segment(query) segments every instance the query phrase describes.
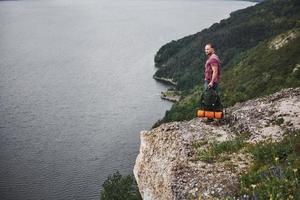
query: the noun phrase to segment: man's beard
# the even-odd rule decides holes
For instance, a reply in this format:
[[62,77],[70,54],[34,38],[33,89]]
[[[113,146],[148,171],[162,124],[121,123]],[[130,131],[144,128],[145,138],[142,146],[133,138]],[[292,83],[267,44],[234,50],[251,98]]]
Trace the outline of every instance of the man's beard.
[[207,54],[208,57],[213,53],[211,52]]

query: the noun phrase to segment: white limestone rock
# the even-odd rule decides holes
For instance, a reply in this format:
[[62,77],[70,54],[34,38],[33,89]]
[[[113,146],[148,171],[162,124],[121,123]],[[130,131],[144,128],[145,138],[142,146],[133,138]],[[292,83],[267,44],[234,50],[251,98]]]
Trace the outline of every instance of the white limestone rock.
[[235,153],[230,154],[225,161],[218,161],[211,163],[206,162],[195,159],[196,153],[194,143],[201,141],[204,143],[201,148],[205,149],[210,142],[217,141],[224,141],[232,139],[242,132],[249,132],[251,135],[246,142],[253,143],[264,141],[270,139],[277,141],[281,140],[285,132],[299,129],[300,125],[300,88],[294,89],[285,89],[272,95],[263,98],[259,98],[240,103],[226,110],[225,122],[222,123],[204,124],[200,118],[195,118],[189,121],[165,123],[149,131],[142,131],[140,135],[141,142],[139,154],[137,157],[134,168],[134,175],[137,181],[140,192],[144,200],[176,200],[203,199],[222,199],[235,193],[239,184],[238,180],[241,174],[248,170],[252,162],[251,156],[242,150]]

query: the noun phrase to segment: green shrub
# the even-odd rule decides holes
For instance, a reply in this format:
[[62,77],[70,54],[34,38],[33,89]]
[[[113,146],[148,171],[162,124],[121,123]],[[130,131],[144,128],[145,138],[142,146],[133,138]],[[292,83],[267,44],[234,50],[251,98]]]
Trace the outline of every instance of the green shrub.
[[120,171],[118,171],[111,175],[104,181],[103,186],[102,184],[103,189],[101,192],[101,200],[142,200],[141,196],[139,192],[138,188],[133,175],[128,175],[123,177],[119,172]]

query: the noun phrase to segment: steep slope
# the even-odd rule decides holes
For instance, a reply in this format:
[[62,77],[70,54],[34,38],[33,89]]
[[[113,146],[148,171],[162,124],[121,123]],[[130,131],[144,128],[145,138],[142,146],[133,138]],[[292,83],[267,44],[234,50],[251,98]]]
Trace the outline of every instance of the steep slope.
[[228,65],[229,67],[223,70],[222,80],[221,84],[223,88],[223,101],[229,105],[255,97],[273,93],[283,88],[300,86],[300,28],[287,31],[277,36],[261,42],[255,47],[231,60],[231,61]]
[[[221,59],[223,67],[222,70],[223,76],[221,85],[224,96],[222,98],[225,106],[233,105],[235,102],[247,100],[253,97],[265,95],[279,90],[282,88],[299,86],[299,77],[298,68],[300,51],[299,44],[300,10],[300,3],[296,0],[268,0],[245,9],[233,12],[228,19],[225,19],[198,33],[181,39],[177,41],[172,41],[160,48],[155,57],[155,62],[158,69],[153,77],[165,78],[169,79],[177,83],[176,89],[182,91],[183,98],[180,102],[176,103],[172,106],[171,110],[166,112],[165,117],[154,126],[154,127],[164,122],[192,119],[195,115],[203,80],[203,64],[205,60],[203,48],[206,43],[211,41],[216,44],[217,53]],[[289,35],[290,31],[296,33],[289,40],[285,40],[286,44],[282,48],[276,49],[269,48],[269,43],[282,35]]]
[[195,82],[188,81],[184,76],[189,76],[197,81],[203,72],[200,66],[203,65],[205,59],[203,49],[206,42],[211,41],[217,45],[218,53],[223,62],[224,66],[236,55],[255,46],[261,41],[282,32],[299,26],[299,22],[298,21],[300,17],[299,10],[299,4],[297,0],[269,0],[250,7],[230,13],[230,18],[222,20],[218,23],[213,24],[211,27],[193,35],[181,39],[177,41],[173,41],[160,48],[155,57],[155,61],[156,67],[160,68],[154,76],[171,78],[178,82],[178,89],[182,90],[191,88],[188,86],[194,86]]

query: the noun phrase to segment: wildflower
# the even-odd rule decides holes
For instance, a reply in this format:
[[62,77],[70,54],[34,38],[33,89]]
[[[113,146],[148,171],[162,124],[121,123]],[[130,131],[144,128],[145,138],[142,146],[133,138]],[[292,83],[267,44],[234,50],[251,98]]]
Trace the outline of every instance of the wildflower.
[[279,159],[278,157],[275,157],[275,158],[276,163]]
[[256,187],[256,185],[255,184],[251,184],[251,186],[254,190]]
[[295,173],[299,170],[296,168],[292,170],[294,171],[293,172]]

